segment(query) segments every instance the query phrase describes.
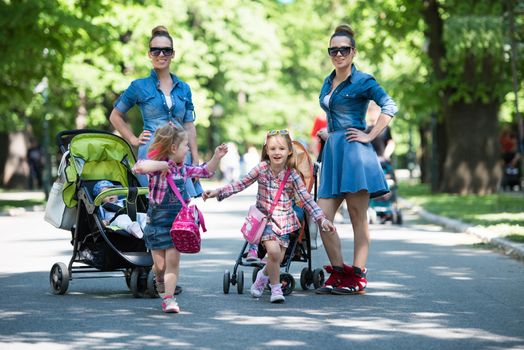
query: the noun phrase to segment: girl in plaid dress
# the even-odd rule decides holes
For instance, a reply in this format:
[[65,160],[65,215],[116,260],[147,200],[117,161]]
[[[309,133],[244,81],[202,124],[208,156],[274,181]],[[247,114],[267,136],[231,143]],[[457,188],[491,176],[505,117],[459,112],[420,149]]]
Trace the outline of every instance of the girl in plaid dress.
[[270,302],[275,303],[285,302],[281,287],[280,278],[280,266],[290,239],[289,235],[300,228],[299,221],[292,207],[292,200],[295,196],[303,202],[305,211],[314,218],[323,231],[336,232],[334,225],[326,217],[307,190],[295,166],[292,142],[288,130],[272,130],[267,133],[260,163],[241,179],[218,189],[205,191],[203,196],[204,200],[216,197],[220,201],[243,190],[255,182],[258,182],[258,189],[256,205],[261,212],[267,215],[269,210],[288,169],[290,169],[290,174],[285,184],[283,191],[263,233],[261,240],[268,254],[267,264],[257,275],[256,279],[251,288],[251,295],[256,298],[261,297],[269,280],[271,291]]
[[147,223],[144,229],[144,239],[147,247],[151,250],[154,263],[153,268],[157,284],[157,291],[162,295],[162,308],[164,312],[171,312],[178,313],[180,309],[174,297],[175,288],[179,273],[180,253],[173,244],[170,233],[171,226],[182,205],[167,182],[167,176],[171,176],[180,193],[185,200],[189,201],[189,196],[186,190],[185,182],[186,178],[208,178],[213,176],[221,158],[227,153],[227,146],[223,144],[216,148],[213,156],[209,162],[201,166],[196,166],[184,164],[184,158],[188,150],[188,136],[185,130],[170,123],[156,130],[154,139],[149,149],[148,160],[138,160],[133,169],[136,174],[147,174],[149,178],[149,203]]

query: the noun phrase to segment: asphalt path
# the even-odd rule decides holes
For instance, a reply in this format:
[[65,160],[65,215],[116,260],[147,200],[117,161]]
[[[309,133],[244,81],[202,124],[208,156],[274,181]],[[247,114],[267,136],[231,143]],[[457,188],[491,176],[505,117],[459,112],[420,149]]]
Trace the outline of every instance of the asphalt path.
[[[209,231],[203,234],[202,253],[195,255],[183,255],[180,282],[185,289],[178,299],[182,311],[179,315],[161,313],[160,299],[134,298],[120,275],[116,278],[72,279],[67,294],[60,296],[52,294],[49,287],[49,269],[56,262],[68,263],[72,253],[69,232],[56,229],[44,221],[42,212],[28,212],[0,218],[0,349],[134,349],[157,348],[192,349],[348,349],[352,348],[381,349],[524,349],[524,266],[522,262],[480,247],[478,239],[467,234],[448,232],[437,226],[422,222],[416,216],[404,211],[405,226],[372,225],[372,247],[369,259],[368,289],[366,295],[352,296],[315,295],[312,290],[302,291],[299,281],[303,263],[293,263],[291,269],[298,286],[283,304],[271,304],[267,293],[260,299],[252,298],[248,293],[252,268],[242,268],[245,274],[244,294],[238,295],[234,285],[228,295],[221,291],[224,269],[231,270],[243,243],[239,229],[249,205],[253,204],[253,190],[222,201],[196,202],[204,213]],[[345,258],[350,262],[352,254],[352,234],[350,225],[339,220],[336,224],[342,238]],[[313,268],[329,263],[321,246],[313,252]]]

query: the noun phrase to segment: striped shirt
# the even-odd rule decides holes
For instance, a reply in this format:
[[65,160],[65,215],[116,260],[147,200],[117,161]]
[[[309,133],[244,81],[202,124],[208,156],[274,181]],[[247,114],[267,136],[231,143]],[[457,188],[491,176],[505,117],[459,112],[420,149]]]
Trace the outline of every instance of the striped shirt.
[[[310,194],[307,190],[298,172],[294,169],[292,169],[281,196],[274,210],[269,222],[272,226],[272,231],[279,235],[287,234],[295,231],[300,228],[300,223],[292,207],[293,203],[292,201],[295,196],[302,203],[305,210],[315,221],[326,218],[322,211],[315,202]],[[267,214],[271,207],[274,199],[283,180],[285,175],[285,171],[281,171],[277,176],[273,176],[268,161],[263,161],[256,166],[245,176],[241,179],[218,189],[218,200],[220,201],[230,196],[243,190],[255,182],[258,182],[258,191],[257,195],[256,206],[262,213]]]
[[[154,204],[161,204],[165,194],[169,186],[169,184],[165,175],[172,176],[173,180],[192,178],[211,178],[215,173],[209,171],[206,163],[198,166],[184,164],[182,165],[178,165],[174,162],[170,160],[168,163],[168,172],[160,171],[146,173],[149,178],[149,200]],[[181,191],[181,195],[189,202],[189,197],[185,191]],[[143,160],[139,160],[136,164],[138,164]]]

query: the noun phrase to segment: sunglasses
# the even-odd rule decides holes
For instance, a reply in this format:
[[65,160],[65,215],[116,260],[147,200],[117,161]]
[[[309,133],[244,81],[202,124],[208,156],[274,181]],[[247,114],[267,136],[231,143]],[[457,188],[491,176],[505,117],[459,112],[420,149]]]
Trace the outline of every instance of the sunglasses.
[[268,131],[267,136],[273,136],[278,134],[283,135],[288,135],[289,133],[289,131],[285,129],[281,129],[283,130],[272,130]]
[[348,46],[343,46],[341,47],[330,47],[327,49],[328,51],[329,56],[334,57],[336,57],[339,52],[344,57],[349,55],[353,48],[354,47]]
[[160,55],[161,52],[164,56],[169,56],[173,55],[174,51],[173,48],[169,47],[151,47],[150,46],[149,51],[151,54],[151,55],[156,57]]

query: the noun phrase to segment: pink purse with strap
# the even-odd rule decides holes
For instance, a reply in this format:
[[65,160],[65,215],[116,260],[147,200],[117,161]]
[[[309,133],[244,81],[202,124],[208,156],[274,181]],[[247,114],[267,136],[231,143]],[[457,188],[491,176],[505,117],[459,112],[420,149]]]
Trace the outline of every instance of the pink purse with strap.
[[288,178],[290,174],[290,169],[288,169],[285,174],[284,178],[274,199],[271,207],[269,211],[268,210],[268,215],[264,215],[255,205],[251,206],[249,210],[244,223],[241,229],[245,239],[251,244],[258,244],[269,219],[271,216],[273,211],[276,206],[284,188]]
[[178,251],[190,254],[199,252],[201,247],[200,225],[205,233],[207,231],[202,213],[199,210],[196,205],[187,205],[173,181],[171,174],[167,174],[167,180],[171,188],[182,204],[182,208],[174,220],[170,232],[173,243]]

